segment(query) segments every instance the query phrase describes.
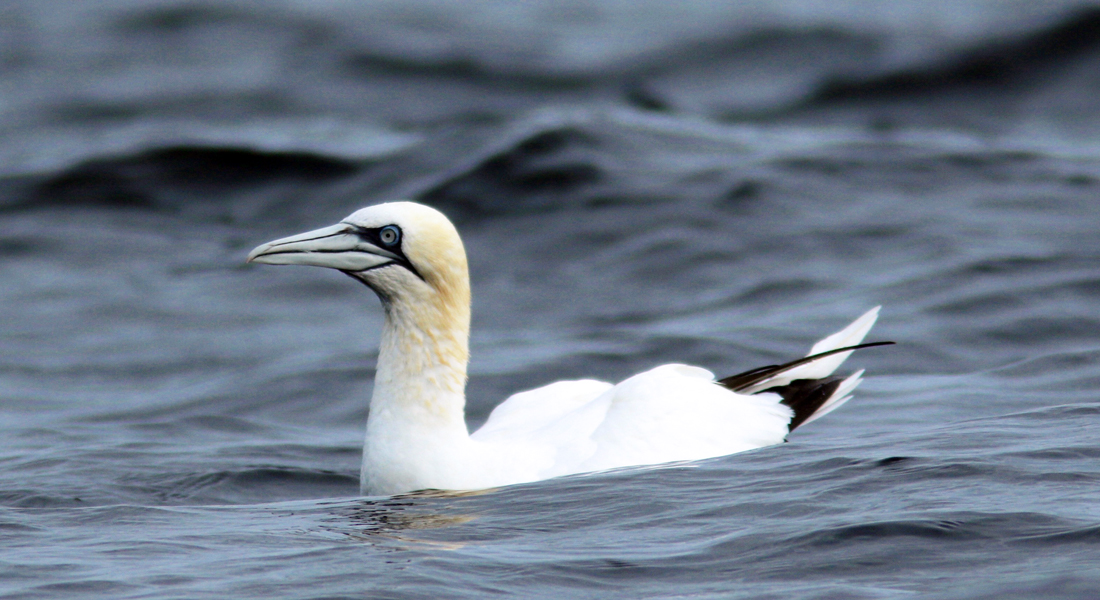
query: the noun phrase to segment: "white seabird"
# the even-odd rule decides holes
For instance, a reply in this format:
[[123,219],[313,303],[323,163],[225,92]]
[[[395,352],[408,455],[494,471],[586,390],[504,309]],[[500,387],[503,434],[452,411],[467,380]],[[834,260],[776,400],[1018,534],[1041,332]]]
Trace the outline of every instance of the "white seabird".
[[370,286],[382,301],[385,317],[366,432],[360,487],[364,495],[387,495],[425,489],[472,490],[533,481],[575,473],[721,456],[783,442],[790,431],[842,405],[860,381],[862,370],[845,378],[829,377],[871,329],[879,311],[877,306],[840,331],[815,344],[807,358],[783,365],[766,367],[718,380],[704,368],[677,364],[659,366],[615,384],[592,380],[562,381],[511,396],[494,409],[482,428],[468,434],[464,413],[470,319],[470,293],[467,260],[462,242],[453,224],[438,210],[411,202],[394,202],[363,208],[336,225],[266,243],[252,250],[247,262],[322,266],[339,270]]

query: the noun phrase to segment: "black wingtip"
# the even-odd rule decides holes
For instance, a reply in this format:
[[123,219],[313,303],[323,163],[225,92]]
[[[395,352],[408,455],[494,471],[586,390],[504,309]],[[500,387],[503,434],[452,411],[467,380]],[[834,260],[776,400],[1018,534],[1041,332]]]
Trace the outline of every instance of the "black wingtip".
[[763,391],[779,394],[782,398],[781,403],[791,408],[794,414],[788,426],[788,432],[792,431],[812,417],[833,395],[845,379],[837,376],[817,380],[803,379],[795,380],[785,385],[769,388]]
[[896,344],[892,341],[877,341],[839,348],[801,358],[781,365],[771,365],[754,369],[718,380],[718,383],[735,392],[741,391],[772,378],[784,372],[811,362],[839,353],[868,348]]

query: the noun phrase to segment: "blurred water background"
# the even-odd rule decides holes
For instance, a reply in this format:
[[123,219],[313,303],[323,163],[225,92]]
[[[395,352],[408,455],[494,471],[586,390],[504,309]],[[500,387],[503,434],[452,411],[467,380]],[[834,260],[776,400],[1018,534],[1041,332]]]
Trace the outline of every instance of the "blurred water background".
[[[0,598],[998,598],[1096,598],[1100,592],[1100,31],[1100,5],[1054,0],[660,2],[652,0],[390,1],[8,0],[0,12]],[[775,447],[696,463],[566,478],[466,495],[426,493],[393,498],[357,498],[359,457],[382,312],[368,290],[326,270],[246,267],[244,254],[260,242],[334,222],[363,205],[404,197],[434,205],[454,218],[467,243],[475,296],[468,420],[473,428],[508,394],[564,377],[616,380],[663,362],[687,362],[728,374],[794,357],[874,304],[885,306],[873,336],[900,344],[855,355],[846,366],[869,374],[853,402]]]

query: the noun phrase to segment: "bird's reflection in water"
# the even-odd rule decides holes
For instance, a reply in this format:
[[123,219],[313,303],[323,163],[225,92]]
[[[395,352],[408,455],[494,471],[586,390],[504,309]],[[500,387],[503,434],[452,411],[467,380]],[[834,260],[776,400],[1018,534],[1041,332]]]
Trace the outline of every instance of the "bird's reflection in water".
[[467,543],[454,541],[426,539],[409,535],[411,531],[439,530],[463,525],[477,519],[477,514],[460,512],[457,506],[445,500],[478,496],[493,492],[492,489],[472,491],[448,491],[431,489],[382,498],[361,499],[339,503],[328,507],[333,516],[325,520],[323,528],[326,532],[337,534],[346,539],[386,546],[396,541],[395,549],[434,548],[454,550],[462,548]]

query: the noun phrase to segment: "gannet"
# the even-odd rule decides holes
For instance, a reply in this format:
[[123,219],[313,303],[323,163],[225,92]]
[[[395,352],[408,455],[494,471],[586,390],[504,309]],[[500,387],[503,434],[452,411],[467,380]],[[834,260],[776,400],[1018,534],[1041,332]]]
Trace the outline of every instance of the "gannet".
[[679,364],[664,364],[615,384],[593,380],[561,381],[511,396],[493,410],[484,425],[470,435],[464,415],[471,305],[467,257],[457,229],[440,211],[414,202],[393,202],[363,208],[336,225],[272,241],[253,249],[246,262],[287,265],[311,265],[336,269],[369,286],[382,301],[384,321],[363,451],[361,490],[364,495],[389,495],[425,489],[476,490],[620,467],[705,459],[781,443],[793,429],[818,418],[845,403],[861,380],[862,370],[844,378],[830,376],[847,357],[859,345],[877,318],[878,306],[812,347],[809,357],[783,365],[764,367],[720,380],[704,368]]

